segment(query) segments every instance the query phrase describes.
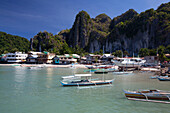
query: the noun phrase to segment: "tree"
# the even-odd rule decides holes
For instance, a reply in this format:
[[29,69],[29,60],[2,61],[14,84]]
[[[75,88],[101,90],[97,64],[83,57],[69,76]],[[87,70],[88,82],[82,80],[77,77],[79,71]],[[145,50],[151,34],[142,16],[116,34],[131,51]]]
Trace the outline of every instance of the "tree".
[[139,55],[142,57],[147,56],[149,56],[149,50],[146,48],[141,48],[139,51]]
[[129,53],[126,51],[123,52],[124,56],[129,56]]
[[115,56],[115,52],[111,52],[113,53],[111,54]]
[[20,51],[16,48],[14,48],[10,51],[13,53],[18,52],[16,51]]
[[120,50],[116,50],[115,55],[115,56],[120,57],[122,57],[122,51]]
[[166,54],[170,54],[170,46],[169,44],[166,48],[165,52]]
[[163,62],[167,59],[164,53],[165,51],[165,47],[161,45],[161,46],[158,47],[158,52],[160,61]]
[[156,49],[150,49],[149,51],[149,55],[152,56],[156,56],[157,54],[157,53]]

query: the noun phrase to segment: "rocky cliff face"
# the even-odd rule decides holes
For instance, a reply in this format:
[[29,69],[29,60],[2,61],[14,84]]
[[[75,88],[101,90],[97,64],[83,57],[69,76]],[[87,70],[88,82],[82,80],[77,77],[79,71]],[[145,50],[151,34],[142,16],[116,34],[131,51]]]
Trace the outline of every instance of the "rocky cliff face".
[[89,52],[93,52],[101,50],[104,45],[105,52],[112,52],[116,50],[125,50],[129,52],[129,53],[138,52],[140,48],[150,48],[148,49],[159,47],[157,46],[162,45],[167,46],[170,42],[170,27],[169,22],[170,18],[169,14],[170,10],[170,1],[169,3],[163,4],[156,10],[152,9],[146,10],[146,11],[139,14],[135,11],[131,9],[119,16],[114,18],[111,20],[106,14],[102,14],[97,16],[93,19],[84,11],[79,12],[79,13],[76,17],[76,19],[73,26],[68,34],[69,35],[66,39],[67,43],[72,47],[78,46],[85,49]]
[[90,19],[91,21],[90,17],[85,11],[81,11],[76,17],[76,19],[73,26],[70,31],[69,37],[67,38],[67,42],[71,47],[75,47],[77,45],[81,47],[81,48],[85,48],[86,45],[87,47],[89,37],[90,25]]
[[[109,53],[114,51],[119,50],[127,51],[132,54],[133,52],[138,53],[141,48],[150,48],[148,49],[156,48],[160,45],[167,46],[170,42],[170,2],[165,4],[160,5],[157,10],[151,9],[145,11],[138,14],[134,9],[130,9],[121,15],[112,19],[105,14],[100,14],[94,18],[90,18],[89,14],[84,11],[80,11],[77,15],[74,23],[71,29],[67,30],[63,30],[57,35],[53,36],[52,34],[45,32],[41,33],[41,32],[36,35],[31,41],[31,49],[35,49],[38,51],[50,50],[54,52],[59,51],[62,49],[64,54],[64,52],[68,46],[74,48],[78,46],[82,48],[91,53],[96,51],[100,51],[104,46],[104,51]],[[65,40],[67,43],[66,45]]]

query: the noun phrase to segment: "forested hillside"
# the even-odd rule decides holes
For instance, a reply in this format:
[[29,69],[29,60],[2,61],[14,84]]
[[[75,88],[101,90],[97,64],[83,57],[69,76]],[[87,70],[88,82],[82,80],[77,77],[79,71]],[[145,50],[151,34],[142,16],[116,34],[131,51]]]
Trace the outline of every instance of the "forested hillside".
[[0,54],[4,53],[13,52],[19,51],[26,52],[30,49],[29,48],[30,44],[28,39],[22,37],[9,34],[8,34],[4,32],[0,32]]

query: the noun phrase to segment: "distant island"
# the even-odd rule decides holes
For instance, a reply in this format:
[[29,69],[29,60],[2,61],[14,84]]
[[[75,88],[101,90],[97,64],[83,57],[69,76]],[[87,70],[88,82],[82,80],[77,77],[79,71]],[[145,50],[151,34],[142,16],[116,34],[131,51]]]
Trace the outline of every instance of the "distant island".
[[139,14],[133,9],[130,9],[121,15],[116,17],[112,19],[105,14],[101,14],[95,17],[96,18],[91,18],[89,14],[85,11],[80,11],[77,15],[74,23],[71,29],[62,30],[59,34],[55,35],[46,31],[40,32],[32,38],[30,41],[25,38],[8,34],[4,32],[0,32],[0,54],[9,52],[13,52],[18,51],[27,52],[31,50],[36,51],[47,51],[53,53],[59,54],[63,54],[68,53],[66,54],[76,53],[80,54],[88,52],[89,53],[102,53],[103,51],[106,53],[113,53],[120,50],[127,53],[131,55],[134,53],[140,53],[141,49],[146,48],[155,52],[153,53],[156,54],[157,49],[161,44],[166,48],[170,48],[170,2],[161,5],[155,10],[153,9],[149,9]]

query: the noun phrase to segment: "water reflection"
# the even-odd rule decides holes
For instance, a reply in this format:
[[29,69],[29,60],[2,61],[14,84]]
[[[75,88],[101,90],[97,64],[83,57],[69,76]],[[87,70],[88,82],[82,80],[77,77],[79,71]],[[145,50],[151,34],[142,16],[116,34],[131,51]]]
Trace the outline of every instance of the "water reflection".
[[16,66],[15,69],[14,73],[15,77],[15,81],[18,82],[24,82],[25,81],[26,69],[27,68],[23,67]]
[[14,67],[14,73],[11,74],[14,74],[14,82],[15,80],[14,85],[14,94],[17,95],[21,95],[19,94],[23,93],[25,81],[26,81],[26,68],[17,66],[18,67]]
[[53,78],[54,72],[54,68],[46,68],[47,73],[46,74],[47,79],[46,80],[46,84],[45,84],[47,88],[52,88],[49,86],[51,86]]

